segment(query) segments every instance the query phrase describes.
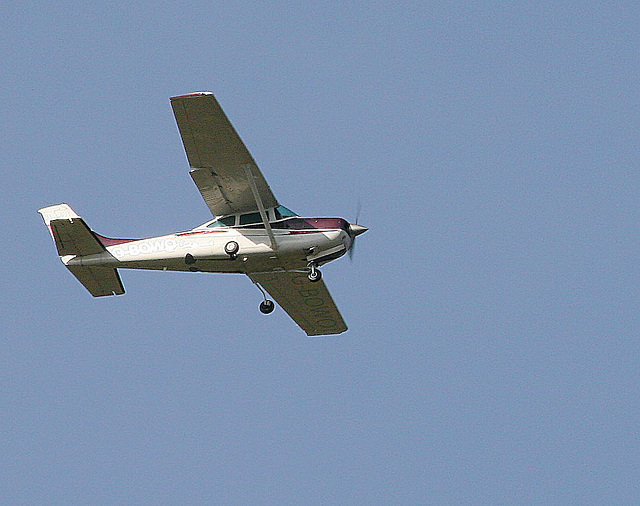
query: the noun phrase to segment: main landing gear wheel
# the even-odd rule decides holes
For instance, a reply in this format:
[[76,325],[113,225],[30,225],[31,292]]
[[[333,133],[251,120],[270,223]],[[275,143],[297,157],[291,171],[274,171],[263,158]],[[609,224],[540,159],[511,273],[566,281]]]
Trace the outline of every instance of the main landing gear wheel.
[[308,274],[308,279],[312,282],[317,282],[321,280],[322,276],[321,271],[314,265],[316,264],[311,264],[310,266],[310,270]]
[[239,250],[239,246],[237,242],[233,241],[229,241],[225,246],[224,248],[225,252],[229,255],[232,260],[236,258]]
[[269,300],[266,300],[261,303],[259,307],[260,311],[264,314],[269,314],[274,311],[275,307],[275,305],[273,301]]

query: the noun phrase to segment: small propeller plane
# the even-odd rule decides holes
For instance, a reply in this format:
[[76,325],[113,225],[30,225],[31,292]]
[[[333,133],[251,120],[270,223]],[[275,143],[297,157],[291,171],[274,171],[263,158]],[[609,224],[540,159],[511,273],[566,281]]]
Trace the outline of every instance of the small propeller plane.
[[246,274],[262,293],[264,299],[258,309],[268,315],[275,307],[270,295],[309,336],[339,334],[348,329],[323,280],[319,267],[353,250],[356,237],[369,229],[341,218],[303,218],[279,204],[251,155],[211,92],[198,92],[170,98],[173,110],[191,170],[190,175],[215,218],[191,230],[147,239],[109,239],[92,231],[68,204],[53,205],[39,210],[52,236],[62,262],[94,297],[119,295],[125,292],[118,272],[119,268]]

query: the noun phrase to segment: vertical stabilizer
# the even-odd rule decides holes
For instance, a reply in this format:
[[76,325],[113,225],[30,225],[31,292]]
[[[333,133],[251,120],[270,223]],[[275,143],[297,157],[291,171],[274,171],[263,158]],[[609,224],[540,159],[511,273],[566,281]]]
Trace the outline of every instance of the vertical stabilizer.
[[[82,258],[91,255],[106,254],[106,249],[80,216],[68,204],[60,204],[43,208],[38,211],[42,216],[50,232],[62,261],[72,273],[94,297],[124,294],[124,289],[117,270],[111,266],[87,265],[82,265]],[[71,266],[70,261],[74,260]]]

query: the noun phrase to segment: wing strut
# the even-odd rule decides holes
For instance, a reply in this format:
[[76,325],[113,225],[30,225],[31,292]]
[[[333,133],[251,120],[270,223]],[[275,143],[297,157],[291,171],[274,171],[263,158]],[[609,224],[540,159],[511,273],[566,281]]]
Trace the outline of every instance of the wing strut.
[[271,243],[270,245],[274,252],[277,248],[277,244],[269,222],[268,217],[257,187],[251,163],[243,166],[243,167],[252,192],[257,204],[259,212],[264,224]]

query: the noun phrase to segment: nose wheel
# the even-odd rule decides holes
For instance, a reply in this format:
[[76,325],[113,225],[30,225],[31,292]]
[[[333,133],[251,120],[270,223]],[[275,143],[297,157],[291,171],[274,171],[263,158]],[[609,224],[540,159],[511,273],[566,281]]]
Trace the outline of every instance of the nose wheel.
[[320,281],[322,277],[322,273],[321,272],[314,263],[310,263],[309,266],[308,279],[312,282],[316,282]]

